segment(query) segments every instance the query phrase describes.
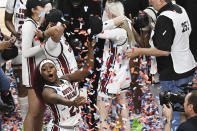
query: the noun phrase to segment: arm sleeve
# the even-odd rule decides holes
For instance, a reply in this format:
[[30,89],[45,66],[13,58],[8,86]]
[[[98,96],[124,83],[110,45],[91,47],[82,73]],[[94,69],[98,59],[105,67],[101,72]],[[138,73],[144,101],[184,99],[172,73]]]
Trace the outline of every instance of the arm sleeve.
[[112,20],[108,20],[104,22],[103,23],[103,30],[106,30],[113,29],[117,26],[114,25],[114,21]]
[[61,44],[59,43],[57,43],[52,40],[51,37],[47,40],[45,47],[47,50],[52,50],[57,47],[58,44]]
[[35,31],[35,25],[29,21],[25,23],[24,22],[22,29],[22,55],[25,57],[30,57],[35,56],[35,55],[43,50],[40,46],[41,45],[39,45],[32,47],[32,43],[34,39],[35,34],[34,29]]
[[14,4],[15,0],[7,0],[6,7],[6,12],[10,13],[8,14],[13,14],[14,12]]
[[156,48],[160,50],[167,51],[171,51],[171,47],[173,43],[175,35],[175,29],[174,29],[172,20],[165,16],[159,16],[159,18],[157,20],[155,28],[155,32],[153,38],[153,43]]
[[58,57],[62,52],[62,47],[60,42],[58,43],[54,42],[51,38],[51,36],[47,41],[45,45],[44,46],[45,51],[46,55],[48,55],[54,57]]
[[127,34],[125,30],[120,28],[114,28],[116,29],[109,30],[105,30],[101,33],[97,35],[98,38],[105,39],[109,39],[113,41],[125,41],[127,38]]

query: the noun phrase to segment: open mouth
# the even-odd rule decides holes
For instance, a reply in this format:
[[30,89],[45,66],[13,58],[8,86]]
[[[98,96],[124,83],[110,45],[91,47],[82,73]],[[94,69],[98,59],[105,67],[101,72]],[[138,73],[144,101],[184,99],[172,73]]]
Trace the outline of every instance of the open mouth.
[[73,7],[75,8],[79,7],[80,3],[72,3]]
[[53,79],[54,74],[53,76],[53,74],[49,74],[49,79]]

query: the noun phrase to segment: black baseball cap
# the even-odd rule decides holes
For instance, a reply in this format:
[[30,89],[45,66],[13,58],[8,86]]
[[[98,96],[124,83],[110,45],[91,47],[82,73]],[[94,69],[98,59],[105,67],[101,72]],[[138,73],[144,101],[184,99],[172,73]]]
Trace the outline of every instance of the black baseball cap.
[[31,9],[37,7],[35,6],[40,6],[44,7],[46,3],[42,1],[36,0],[27,0],[26,7],[27,9]]

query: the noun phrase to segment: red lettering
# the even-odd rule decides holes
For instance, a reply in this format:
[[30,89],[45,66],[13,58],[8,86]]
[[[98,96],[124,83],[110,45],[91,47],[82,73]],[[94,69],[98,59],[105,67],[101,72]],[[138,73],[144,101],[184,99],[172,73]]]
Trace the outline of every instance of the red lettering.
[[66,88],[66,89],[62,91],[63,95],[65,95],[72,91],[73,89],[70,87]]
[[76,113],[79,113],[79,110],[76,106],[76,108],[77,108],[75,112],[74,109],[75,107],[73,106],[72,106],[69,111],[70,113],[70,115],[71,117],[76,115]]

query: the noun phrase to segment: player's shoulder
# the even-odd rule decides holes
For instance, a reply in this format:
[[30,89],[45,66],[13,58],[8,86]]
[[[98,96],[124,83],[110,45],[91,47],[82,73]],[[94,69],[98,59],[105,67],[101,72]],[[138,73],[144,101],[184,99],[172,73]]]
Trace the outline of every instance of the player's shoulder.
[[13,14],[16,1],[17,0],[7,0],[5,11],[11,14]]
[[124,28],[120,27],[115,28],[114,30],[118,36],[127,37],[127,32]]
[[32,25],[36,27],[37,27],[38,24],[39,23],[34,20],[30,18],[27,18],[24,23],[24,25],[27,25],[32,26]]

